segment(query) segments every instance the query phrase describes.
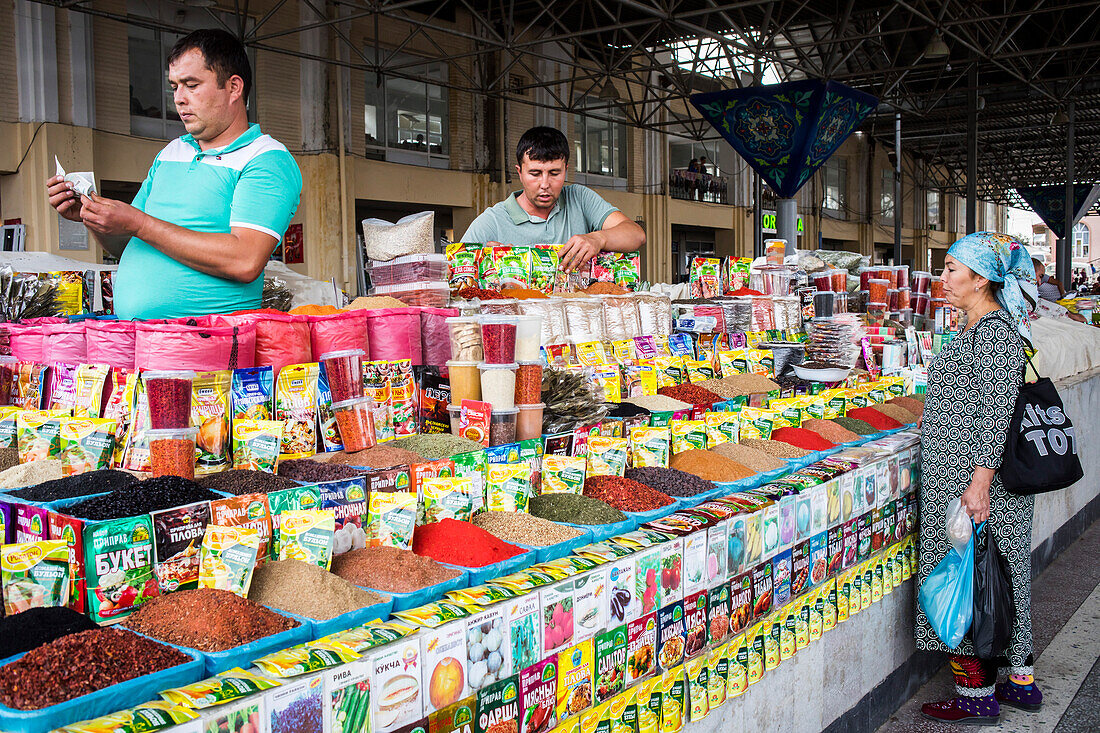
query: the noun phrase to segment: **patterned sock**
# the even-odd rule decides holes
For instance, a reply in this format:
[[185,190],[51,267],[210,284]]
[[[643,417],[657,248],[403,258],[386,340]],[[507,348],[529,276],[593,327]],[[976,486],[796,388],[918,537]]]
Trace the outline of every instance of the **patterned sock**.
[[989,663],[972,656],[951,654],[949,658],[958,694],[964,697],[985,697],[993,695],[996,681],[996,672],[994,667]]
[[1034,677],[1030,674],[1024,675],[1016,674],[1012,674],[1009,678],[1012,683],[1019,685],[1028,685],[1034,683]]

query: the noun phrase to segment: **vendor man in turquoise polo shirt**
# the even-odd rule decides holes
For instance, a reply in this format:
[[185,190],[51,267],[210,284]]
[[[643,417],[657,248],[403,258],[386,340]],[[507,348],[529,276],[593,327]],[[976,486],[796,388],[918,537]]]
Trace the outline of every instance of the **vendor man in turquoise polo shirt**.
[[518,141],[516,170],[522,189],[486,210],[475,219],[462,237],[462,242],[523,245],[543,243],[565,243],[559,252],[560,268],[567,272],[579,269],[601,251],[635,252],[645,244],[646,236],[642,228],[592,190],[582,185],[565,183],[570,147],[564,134],[551,127],[534,127],[525,132]]
[[244,46],[232,35],[216,28],[195,31],[177,42],[168,56],[169,82],[173,90],[175,107],[188,134],[172,141],[156,157],[132,205],[93,194],[81,198],[58,176],[47,181],[49,200],[61,216],[83,223],[104,248],[121,258],[114,282],[114,310],[121,319],[171,318],[229,312],[260,307],[264,266],[284,233],[299,203],[302,183],[300,171],[286,147],[248,122],[246,102],[253,78]]

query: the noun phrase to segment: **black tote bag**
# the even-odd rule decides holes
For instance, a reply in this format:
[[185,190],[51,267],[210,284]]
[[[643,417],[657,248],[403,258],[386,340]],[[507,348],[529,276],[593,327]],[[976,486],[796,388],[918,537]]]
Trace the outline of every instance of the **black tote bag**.
[[1065,413],[1063,404],[1053,383],[1047,377],[1040,377],[1035,383],[1022,383],[1009,426],[1007,440],[1000,471],[1006,490],[1015,494],[1030,495],[1065,489],[1083,477],[1083,470],[1078,454],[1077,438],[1073,424]]

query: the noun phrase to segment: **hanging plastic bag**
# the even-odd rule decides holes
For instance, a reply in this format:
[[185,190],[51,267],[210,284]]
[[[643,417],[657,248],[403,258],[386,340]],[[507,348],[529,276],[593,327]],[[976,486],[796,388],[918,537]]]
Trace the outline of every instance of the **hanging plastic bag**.
[[948,505],[946,512],[946,529],[949,540],[957,551],[962,552],[970,541],[973,533],[973,523],[963,507],[961,499],[957,498]]
[[197,371],[217,371],[229,369],[254,367],[255,349],[255,327],[252,323],[235,326],[204,326],[173,323],[154,323],[142,322],[136,324],[136,348],[135,365],[141,369],[187,369]]
[[952,547],[943,559],[926,578],[919,590],[918,597],[920,604],[937,636],[950,648],[956,648],[970,628],[974,611],[974,543],[972,533],[963,550]]
[[46,336],[43,325],[31,325],[15,323],[9,323],[5,325],[9,335],[11,355],[20,361],[31,363],[45,363],[45,348]]
[[116,369],[134,369],[136,346],[136,332],[134,322],[121,320],[88,320],[86,324],[87,360],[89,363],[104,364]]
[[1007,561],[999,549],[994,535],[984,522],[976,531],[974,569],[974,599],[971,635],[975,650],[975,655],[981,659],[993,659],[1001,655],[1009,646],[1016,613],[1011,575]]
[[262,309],[253,311],[243,311],[226,315],[215,315],[212,319],[213,325],[237,325],[245,323],[254,324],[256,329],[255,352],[255,366],[272,366],[276,376],[283,367],[292,364],[308,363],[315,360],[312,354],[309,318],[303,315],[292,315],[271,309]]

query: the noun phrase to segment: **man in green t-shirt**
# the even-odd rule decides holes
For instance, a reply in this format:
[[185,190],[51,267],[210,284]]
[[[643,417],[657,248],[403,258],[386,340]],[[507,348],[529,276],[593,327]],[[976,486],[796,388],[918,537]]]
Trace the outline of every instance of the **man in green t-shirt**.
[[570,151],[567,139],[559,130],[547,127],[534,127],[522,135],[517,146],[517,172],[522,188],[480,214],[471,224],[461,239],[465,242],[524,245],[544,243],[564,243],[559,253],[561,269],[569,273],[582,267],[601,251],[635,252],[645,244],[646,236],[642,228],[592,190],[582,185],[565,183]]
[[79,197],[60,176],[47,181],[49,201],[60,215],[83,224],[107,251],[121,259],[114,283],[114,308],[119,318],[176,318],[259,308],[263,285],[263,268],[282,237],[299,203],[302,184],[301,173],[287,148],[248,122],[246,103],[253,75],[244,47],[235,37],[219,29],[193,31],[175,44],[168,57],[168,74],[176,108],[187,134],[170,142],[156,157],[131,205],[94,194]]

